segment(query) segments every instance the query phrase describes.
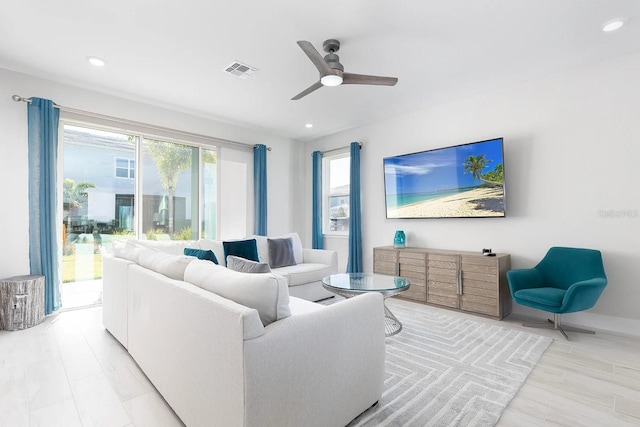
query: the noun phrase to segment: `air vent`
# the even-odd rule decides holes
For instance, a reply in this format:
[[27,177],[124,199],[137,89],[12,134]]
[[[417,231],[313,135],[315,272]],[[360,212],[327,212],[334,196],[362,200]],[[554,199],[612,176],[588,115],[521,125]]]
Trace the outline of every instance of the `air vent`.
[[241,63],[237,61],[235,61],[223,70],[233,75],[240,78],[245,79],[252,75],[256,71],[258,71],[258,69],[249,65]]

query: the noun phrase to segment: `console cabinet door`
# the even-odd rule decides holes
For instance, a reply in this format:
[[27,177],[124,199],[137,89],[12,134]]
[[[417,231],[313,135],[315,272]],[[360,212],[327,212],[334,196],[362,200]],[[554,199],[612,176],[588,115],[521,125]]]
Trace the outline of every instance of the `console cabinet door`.
[[499,275],[498,261],[496,257],[473,256],[468,256],[462,255],[461,260],[462,282],[460,301],[460,308],[463,310],[493,316],[499,316],[499,296],[498,291]]
[[402,297],[424,302],[427,300],[426,283],[426,253],[423,251],[414,251],[403,250],[399,252],[399,276],[408,278],[410,281],[410,288],[406,291],[402,293]]
[[396,276],[398,272],[398,252],[397,250],[381,248],[374,248],[374,273],[379,274],[391,275]]
[[427,276],[427,302],[448,307],[459,308],[458,288],[459,260],[459,255],[448,255],[433,253],[428,253]]

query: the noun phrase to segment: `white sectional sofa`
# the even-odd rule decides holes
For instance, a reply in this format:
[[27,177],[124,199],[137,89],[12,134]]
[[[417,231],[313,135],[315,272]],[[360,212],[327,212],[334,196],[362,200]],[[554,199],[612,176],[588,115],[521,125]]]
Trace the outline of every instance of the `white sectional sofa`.
[[103,303],[104,325],[123,345],[168,403],[187,426],[303,426],[342,427],[378,401],[383,391],[385,348],[383,306],[381,294],[366,294],[327,306],[289,296],[287,282],[281,275],[271,273],[257,274],[239,273],[211,263],[167,252],[176,252],[174,243],[168,242],[151,250],[135,245],[117,251],[118,256],[105,256],[103,263]]
[[[259,261],[269,263],[269,251],[267,242],[268,238],[291,238],[296,261],[296,265],[271,269],[275,273],[281,275],[287,279],[290,295],[312,301],[317,301],[332,297],[333,294],[324,289],[321,281],[323,277],[338,273],[337,252],[330,250],[310,249],[302,247],[301,241],[297,233],[289,233],[281,236],[268,237],[253,235],[244,239],[255,239],[257,243]],[[221,265],[226,265],[222,240],[202,239],[198,241],[159,241],[141,240],[136,243],[151,248],[159,248],[163,251],[177,255],[182,255],[184,248],[188,247],[213,251]]]

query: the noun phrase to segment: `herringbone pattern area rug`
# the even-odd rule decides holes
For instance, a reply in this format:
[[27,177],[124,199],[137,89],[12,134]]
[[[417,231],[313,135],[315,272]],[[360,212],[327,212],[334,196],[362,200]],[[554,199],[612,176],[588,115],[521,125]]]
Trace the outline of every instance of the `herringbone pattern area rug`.
[[494,426],[508,404],[516,394],[543,353],[551,343],[552,339],[499,326],[492,322],[477,321],[441,310],[391,300],[388,305],[404,326],[400,333],[387,339],[385,390],[379,404],[359,416],[348,426]]

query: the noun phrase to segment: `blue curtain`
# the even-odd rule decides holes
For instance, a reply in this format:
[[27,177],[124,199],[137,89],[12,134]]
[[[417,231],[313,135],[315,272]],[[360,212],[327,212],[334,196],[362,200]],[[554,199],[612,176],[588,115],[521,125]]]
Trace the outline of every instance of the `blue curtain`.
[[255,210],[254,221],[254,233],[258,235],[267,236],[267,147],[263,144],[258,144],[254,146],[254,206]]
[[322,215],[322,162],[323,154],[319,151],[314,151],[312,154],[312,231],[312,249],[323,249]]
[[29,169],[29,231],[30,275],[45,275],[45,314],[49,314],[60,309],[61,304],[57,237],[56,221],[57,201],[57,162],[59,110],[55,108],[53,101],[39,98],[32,98],[28,108],[28,147]]
[[360,177],[360,145],[357,141],[350,144],[350,184],[349,207],[349,245],[348,254],[347,273],[354,273],[363,272],[362,249],[361,218],[361,200]]

